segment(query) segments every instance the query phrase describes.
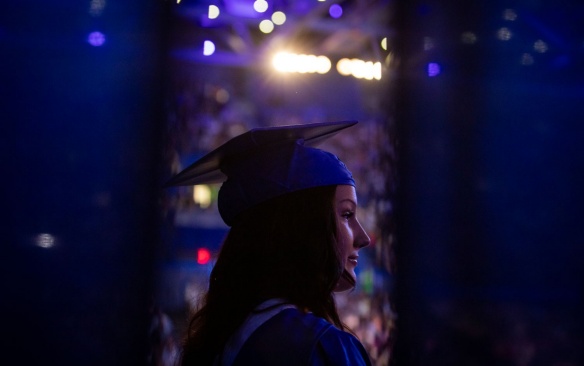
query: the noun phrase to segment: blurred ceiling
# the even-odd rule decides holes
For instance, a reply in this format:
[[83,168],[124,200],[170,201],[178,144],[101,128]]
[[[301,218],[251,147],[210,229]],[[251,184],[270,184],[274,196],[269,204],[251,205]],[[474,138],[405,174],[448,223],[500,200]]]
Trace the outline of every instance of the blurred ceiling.
[[[385,37],[390,38],[392,32],[389,26],[390,1],[386,0],[373,1],[369,0],[329,1],[305,0],[296,1],[288,0],[268,1],[268,8],[263,14],[254,10],[254,0],[193,1],[183,0],[174,6],[174,29],[172,43],[172,53],[174,58],[203,63],[223,64],[233,66],[252,66],[260,60],[273,52],[283,50],[298,53],[324,55],[334,60],[344,57],[356,57],[372,61],[383,61],[383,51],[379,42]],[[282,12],[287,16],[284,24],[276,26],[271,33],[265,34],[260,31],[259,24],[262,20],[269,19],[276,10]],[[213,57],[207,57],[202,54],[204,40],[211,40],[216,48]],[[334,3],[342,8],[342,15],[336,19],[328,13]],[[216,5],[220,12],[217,18],[209,19],[209,5]]]

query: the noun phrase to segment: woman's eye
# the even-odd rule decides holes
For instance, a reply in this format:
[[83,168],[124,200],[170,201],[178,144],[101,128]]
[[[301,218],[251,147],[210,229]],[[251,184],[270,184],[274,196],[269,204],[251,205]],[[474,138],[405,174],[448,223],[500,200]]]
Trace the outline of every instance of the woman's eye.
[[353,218],[354,212],[350,211],[346,212],[345,211],[342,215],[342,217],[343,217],[347,219],[351,218],[352,216]]

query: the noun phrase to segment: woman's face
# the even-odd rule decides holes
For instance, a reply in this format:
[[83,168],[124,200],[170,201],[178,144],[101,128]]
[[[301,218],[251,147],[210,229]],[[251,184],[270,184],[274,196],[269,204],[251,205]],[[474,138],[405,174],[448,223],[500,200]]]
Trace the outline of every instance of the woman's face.
[[[336,191],[334,201],[335,214],[337,221],[337,243],[342,264],[346,273],[341,278],[336,286],[335,291],[345,291],[351,289],[356,281],[356,276],[355,269],[358,263],[359,250],[370,244],[370,239],[359,222],[356,215],[357,205],[357,200],[355,188],[349,185],[338,185]],[[353,280],[352,282],[344,277],[347,273]]]

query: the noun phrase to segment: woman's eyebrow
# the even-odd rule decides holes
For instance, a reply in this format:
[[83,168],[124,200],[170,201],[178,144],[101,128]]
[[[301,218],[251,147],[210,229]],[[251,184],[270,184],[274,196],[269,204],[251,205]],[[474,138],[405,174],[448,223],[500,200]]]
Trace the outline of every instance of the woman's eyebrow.
[[345,198],[347,199],[343,199],[339,201],[338,202],[338,203],[342,203],[346,201],[351,203],[356,206],[357,206],[357,204],[353,199]]

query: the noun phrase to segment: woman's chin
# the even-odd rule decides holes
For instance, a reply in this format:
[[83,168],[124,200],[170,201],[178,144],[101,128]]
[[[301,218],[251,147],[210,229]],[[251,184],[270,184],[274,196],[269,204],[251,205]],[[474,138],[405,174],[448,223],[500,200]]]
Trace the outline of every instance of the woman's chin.
[[355,271],[351,271],[345,270],[336,285],[334,292],[342,292],[350,290],[354,288],[356,284],[356,276],[354,272]]

